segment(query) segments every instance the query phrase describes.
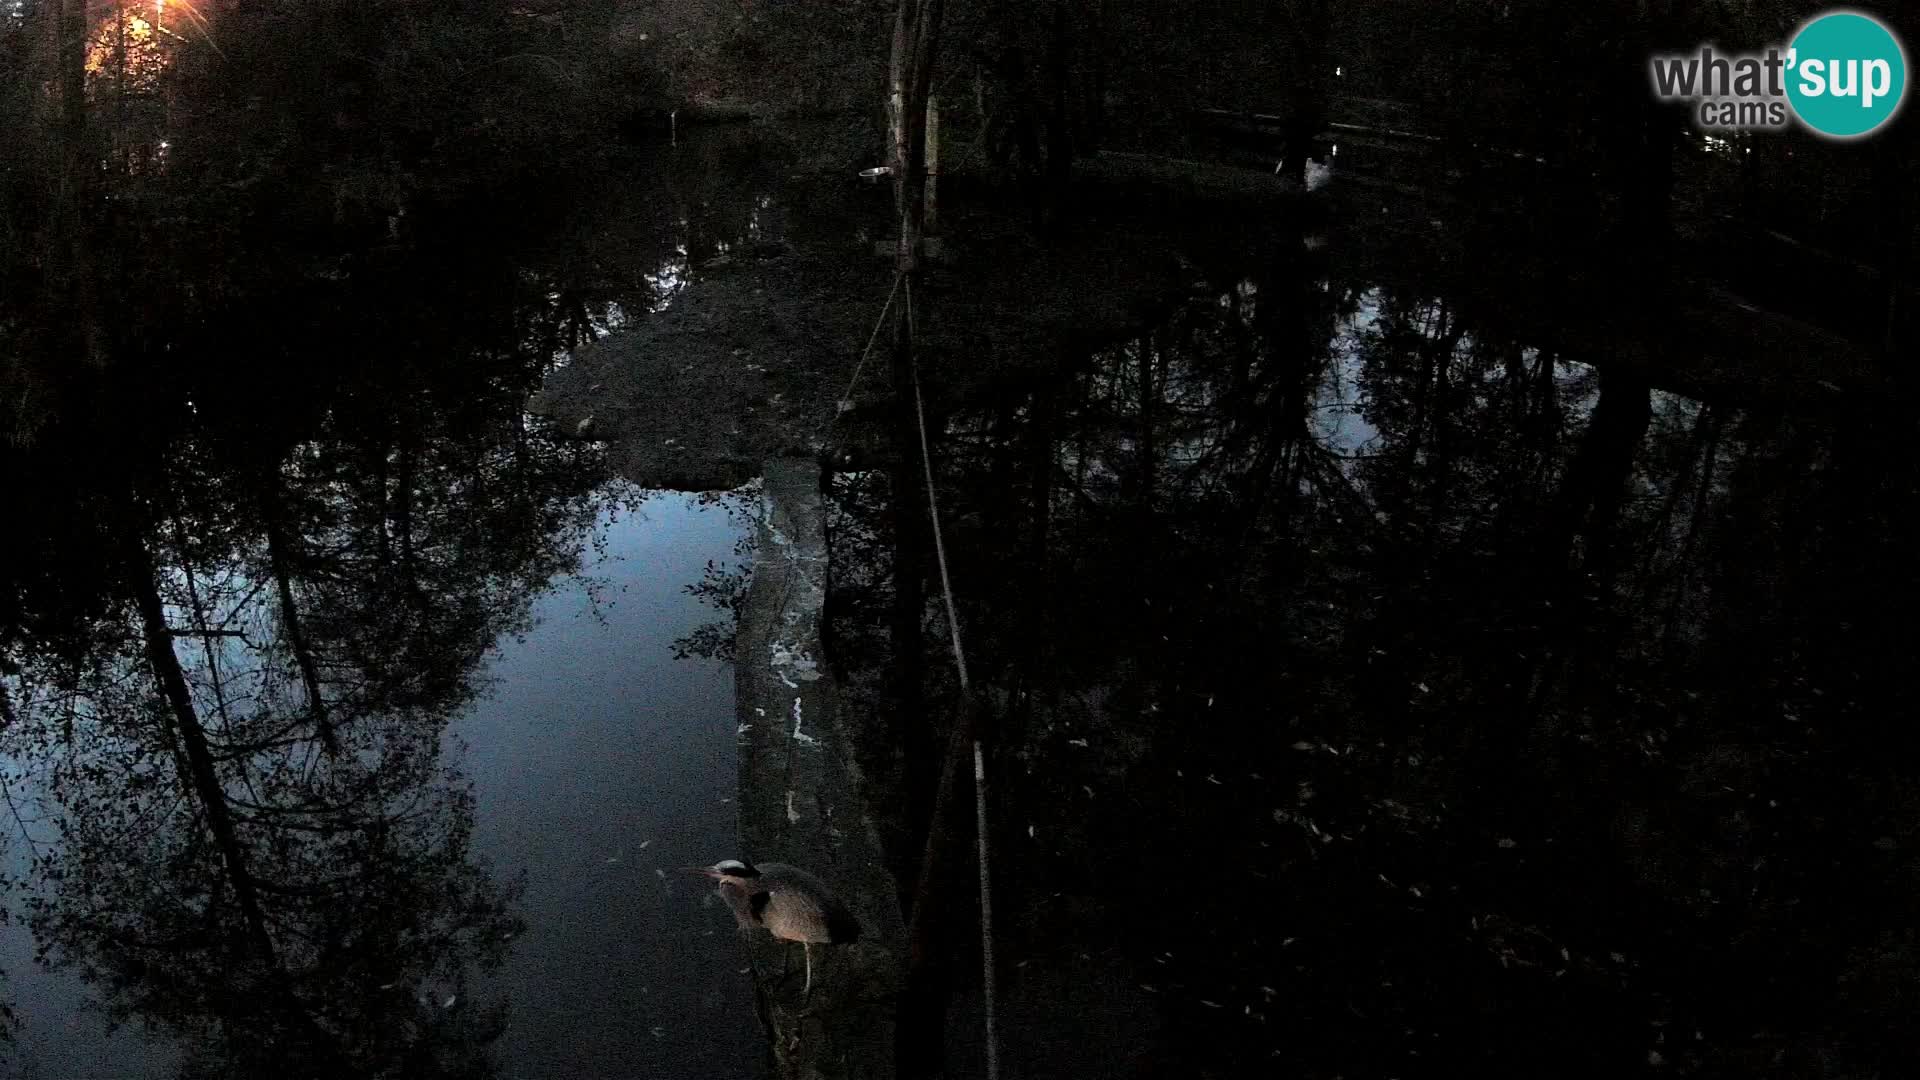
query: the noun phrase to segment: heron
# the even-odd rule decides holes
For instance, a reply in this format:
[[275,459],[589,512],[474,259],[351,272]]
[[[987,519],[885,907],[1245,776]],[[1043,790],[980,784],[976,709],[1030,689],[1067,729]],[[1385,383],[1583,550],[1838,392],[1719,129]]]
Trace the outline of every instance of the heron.
[[801,869],[776,862],[756,866],[741,860],[727,859],[708,867],[689,867],[685,870],[706,876],[718,882],[718,890],[742,928],[764,927],[778,940],[801,942],[806,957],[806,977],[802,995],[811,994],[811,944],[847,945],[858,941],[862,928],[858,920],[817,877]]

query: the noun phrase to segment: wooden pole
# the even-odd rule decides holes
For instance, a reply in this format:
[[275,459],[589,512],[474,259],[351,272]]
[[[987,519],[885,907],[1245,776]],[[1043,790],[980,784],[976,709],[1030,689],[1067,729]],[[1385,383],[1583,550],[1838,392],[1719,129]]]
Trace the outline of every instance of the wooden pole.
[[[937,179],[939,175],[939,111],[937,97],[929,96],[924,115],[924,183],[921,219],[911,253],[901,249],[902,239],[892,243],[882,240],[874,242],[875,255],[900,259],[902,272],[911,272],[919,257],[941,259],[943,244],[938,234],[937,213]],[[910,153],[902,111],[903,103],[896,94],[888,102],[890,136],[893,140],[890,160],[903,233],[910,230],[911,207],[906,206],[906,154]]]
[[923,237],[923,251],[927,258],[940,258],[940,241],[937,224],[937,180],[939,173],[939,114],[937,98],[929,95],[926,114],[926,177],[922,233]]
[[901,0],[896,15],[891,54],[888,111],[890,141],[890,160],[896,205],[896,218],[905,216],[907,209],[907,191],[908,141],[905,106],[909,58],[908,13],[911,0]]
[[[904,300],[895,310],[893,373],[895,445],[899,462],[895,492],[896,649],[902,650],[909,670],[918,669],[924,611],[925,489],[908,463],[921,439],[915,385],[913,327],[909,320],[916,298],[922,230],[932,225],[932,170],[937,161],[937,118],[929,100],[944,0],[901,0],[894,33],[890,91],[897,221],[896,265]],[[906,977],[899,1006],[895,1064],[902,1078],[917,1080],[938,1075],[945,1041],[945,1016],[951,988],[946,930],[952,919],[936,883],[945,881],[944,856],[965,826],[956,819],[954,794],[959,766],[974,726],[969,703],[963,699],[961,714],[954,719],[932,803],[926,851],[913,894]],[[929,751],[939,746],[932,725],[924,725],[910,737],[919,744],[915,772],[931,764]],[[917,699],[919,687],[902,687]]]

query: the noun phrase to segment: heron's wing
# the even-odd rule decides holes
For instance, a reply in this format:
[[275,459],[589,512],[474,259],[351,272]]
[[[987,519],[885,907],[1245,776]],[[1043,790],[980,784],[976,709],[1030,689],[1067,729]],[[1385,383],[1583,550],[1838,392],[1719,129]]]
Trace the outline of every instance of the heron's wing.
[[779,937],[821,943],[849,944],[859,939],[862,925],[819,878],[796,867],[775,863],[760,865],[758,883],[772,894],[771,907],[764,910],[761,921]]
[[790,889],[812,897],[830,897],[833,893],[820,878],[800,868],[780,863],[769,863],[758,867],[760,874],[757,880],[761,887],[777,890]]

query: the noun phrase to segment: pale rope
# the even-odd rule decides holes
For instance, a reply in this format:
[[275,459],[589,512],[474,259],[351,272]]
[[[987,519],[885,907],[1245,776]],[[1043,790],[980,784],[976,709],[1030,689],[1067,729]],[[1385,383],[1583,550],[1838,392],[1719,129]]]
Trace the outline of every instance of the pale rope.
[[[996,1030],[995,985],[987,814],[985,763],[982,742],[976,737],[972,742],[975,788],[975,804],[982,929],[983,983],[987,1080],[998,1080],[999,1072]],[[916,355],[912,367],[914,396],[931,523],[948,624],[962,698],[962,709],[971,708],[970,687],[937,505],[923,402],[918,376]],[[905,294],[909,344],[916,340],[910,280]]]
[[874,328],[850,379],[846,392],[835,402],[835,412],[829,420],[828,427],[836,423],[840,415],[852,406],[852,395],[865,364],[869,358],[897,293],[904,275],[897,273],[887,299],[877,320]]

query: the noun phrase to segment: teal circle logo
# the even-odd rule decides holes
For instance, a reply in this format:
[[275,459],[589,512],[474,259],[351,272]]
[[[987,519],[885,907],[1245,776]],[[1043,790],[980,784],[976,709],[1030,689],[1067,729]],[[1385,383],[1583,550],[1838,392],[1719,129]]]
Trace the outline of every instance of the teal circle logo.
[[1852,12],[1831,12],[1809,21],[1791,42],[1788,62],[1787,97],[1797,116],[1814,132],[1831,137],[1848,138],[1864,135],[1881,126],[1896,113],[1903,98],[1906,70],[1905,55],[1897,39],[1883,24],[1868,16]]

